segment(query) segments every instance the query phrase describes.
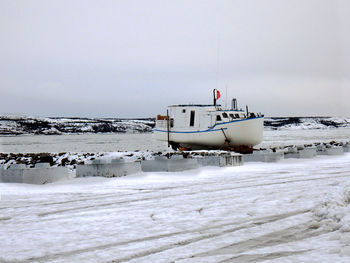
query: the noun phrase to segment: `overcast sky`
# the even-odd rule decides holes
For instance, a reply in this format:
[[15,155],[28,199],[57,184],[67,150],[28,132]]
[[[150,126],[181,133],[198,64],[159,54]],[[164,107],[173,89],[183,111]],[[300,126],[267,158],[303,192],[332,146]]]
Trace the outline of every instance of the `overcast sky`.
[[250,110],[264,113],[268,116],[350,116],[350,0],[209,0],[140,1],[136,0],[91,1],[57,0],[0,0],[0,113],[7,113],[40,116],[132,117],[152,117],[159,113],[164,113],[167,105],[187,103],[212,103],[212,88],[219,88],[224,98],[218,102],[225,105],[226,86],[228,101],[235,96],[240,106],[249,105]]

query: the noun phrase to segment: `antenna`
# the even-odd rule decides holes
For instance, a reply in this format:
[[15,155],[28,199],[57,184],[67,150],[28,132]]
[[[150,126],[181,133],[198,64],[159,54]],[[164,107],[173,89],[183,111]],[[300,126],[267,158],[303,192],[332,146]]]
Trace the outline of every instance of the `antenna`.
[[227,109],[227,85],[226,83],[225,90],[225,109]]
[[220,88],[218,87],[219,83],[219,75],[220,59],[220,36],[218,32],[217,47],[217,65],[216,80],[216,89]]

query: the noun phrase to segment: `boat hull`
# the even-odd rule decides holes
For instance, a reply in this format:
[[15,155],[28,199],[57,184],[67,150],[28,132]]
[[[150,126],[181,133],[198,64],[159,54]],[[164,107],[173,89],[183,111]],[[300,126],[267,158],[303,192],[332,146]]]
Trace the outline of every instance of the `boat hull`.
[[[194,131],[188,130],[169,130],[169,141],[177,143],[184,147],[189,147],[193,149],[208,148],[210,149],[215,148],[219,148],[223,146],[254,146],[260,143],[263,138],[263,127],[264,118],[262,117],[245,119],[221,123],[215,125],[209,129],[205,130],[198,130]],[[154,131],[154,137],[159,140],[168,141],[168,132],[165,130],[156,129]]]

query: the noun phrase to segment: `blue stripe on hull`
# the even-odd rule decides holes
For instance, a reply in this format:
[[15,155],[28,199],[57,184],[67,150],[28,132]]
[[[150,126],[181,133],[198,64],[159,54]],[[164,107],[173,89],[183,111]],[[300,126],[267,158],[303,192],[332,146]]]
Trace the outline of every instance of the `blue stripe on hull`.
[[[171,133],[197,133],[210,132],[221,131],[221,129],[226,130],[228,129],[226,128],[214,129],[216,125],[217,126],[232,123],[246,121],[256,119],[260,119],[265,117],[254,117],[256,118],[245,119],[232,121],[228,122],[218,123],[216,124],[211,128],[207,130],[199,131],[169,131],[170,134]],[[166,130],[153,129],[153,131],[162,132],[167,132],[165,133],[169,132]]]
[[[170,131],[168,132],[171,133],[201,133],[208,132],[223,131],[220,129],[207,129],[209,130],[197,131]],[[164,130],[153,129],[153,131],[162,132],[163,132],[167,133],[168,131]],[[227,128],[222,128],[223,130],[227,130]]]

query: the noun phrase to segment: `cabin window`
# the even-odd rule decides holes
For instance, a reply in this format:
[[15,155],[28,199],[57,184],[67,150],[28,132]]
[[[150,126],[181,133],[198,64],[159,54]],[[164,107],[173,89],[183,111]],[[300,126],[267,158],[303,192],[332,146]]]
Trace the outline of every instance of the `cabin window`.
[[171,128],[174,127],[174,119],[170,119],[170,126]]
[[232,114],[229,114],[230,118],[234,119],[234,117],[235,119],[234,114],[230,113]]
[[194,126],[195,116],[195,111],[191,111],[190,118],[190,126]]
[[182,109],[182,113],[186,113],[186,109]]
[[228,118],[228,116],[226,112],[222,113],[223,118]]
[[240,118],[239,114],[235,114],[236,119],[237,118]]
[[220,115],[217,115],[216,118],[217,121],[221,121],[222,120]]

